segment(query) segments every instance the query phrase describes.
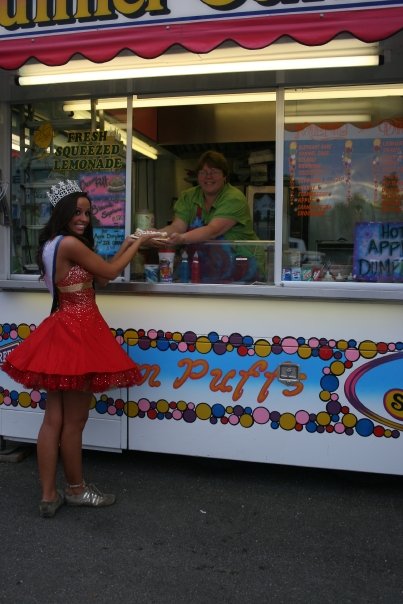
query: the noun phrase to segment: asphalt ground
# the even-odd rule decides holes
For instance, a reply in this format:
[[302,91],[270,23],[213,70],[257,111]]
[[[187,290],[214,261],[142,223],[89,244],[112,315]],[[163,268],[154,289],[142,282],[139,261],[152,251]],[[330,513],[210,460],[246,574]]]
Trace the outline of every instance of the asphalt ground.
[[113,507],[100,509],[62,507],[53,519],[41,519],[38,514],[39,490],[35,452],[33,445],[27,456],[17,463],[0,463],[0,603],[11,604],[141,604],[281,603],[315,604],[380,603],[397,604],[403,602],[403,483],[402,477],[353,473],[135,452],[113,453],[84,451],[86,478],[104,490],[115,492],[119,500]]

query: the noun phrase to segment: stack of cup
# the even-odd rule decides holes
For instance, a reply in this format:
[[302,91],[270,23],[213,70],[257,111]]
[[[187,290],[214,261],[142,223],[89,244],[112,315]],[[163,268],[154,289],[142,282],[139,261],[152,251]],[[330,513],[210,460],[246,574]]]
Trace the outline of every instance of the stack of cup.
[[167,248],[159,251],[159,273],[160,281],[163,282],[168,283],[173,281],[174,264],[175,254],[175,250]]
[[157,283],[159,280],[159,264],[144,264],[144,271],[145,281],[151,283]]

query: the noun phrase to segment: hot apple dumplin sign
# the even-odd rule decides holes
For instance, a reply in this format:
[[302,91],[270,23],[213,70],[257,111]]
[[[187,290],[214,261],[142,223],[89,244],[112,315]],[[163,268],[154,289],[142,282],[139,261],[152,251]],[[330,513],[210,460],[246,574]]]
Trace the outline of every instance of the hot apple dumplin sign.
[[353,274],[355,279],[359,281],[378,282],[403,282],[403,222],[363,222],[356,224],[355,231],[353,266]]

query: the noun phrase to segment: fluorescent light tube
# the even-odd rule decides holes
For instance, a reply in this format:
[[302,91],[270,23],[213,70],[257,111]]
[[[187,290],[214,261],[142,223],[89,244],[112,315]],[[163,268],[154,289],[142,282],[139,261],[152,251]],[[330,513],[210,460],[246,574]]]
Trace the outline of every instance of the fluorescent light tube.
[[350,123],[359,122],[370,122],[372,117],[368,114],[328,114],[319,115],[321,114],[310,115],[286,115],[284,119],[284,124],[312,123],[321,123],[344,122]]
[[52,67],[34,63],[24,65],[19,70],[19,84],[23,86],[78,82],[157,77],[233,73],[242,72],[287,70],[366,66],[375,66],[379,64],[379,48],[377,43],[367,44],[355,39],[335,40],[321,46],[309,47],[293,43],[283,43],[273,44],[265,49],[249,50],[238,47],[220,48],[202,55],[187,53],[168,52],[155,59],[145,59],[135,56],[121,56],[102,64],[97,64],[87,60],[72,60],[64,66]]
[[[133,108],[158,107],[177,106],[196,105],[219,104],[261,102],[276,102],[276,92],[264,92],[250,93],[246,92],[244,93],[200,94],[199,95],[155,97],[133,97]],[[126,108],[127,101],[126,97],[122,98],[117,98],[101,99],[97,100],[96,106],[97,110],[109,110]],[[90,99],[67,101],[63,106],[64,111],[90,110],[91,106]]]

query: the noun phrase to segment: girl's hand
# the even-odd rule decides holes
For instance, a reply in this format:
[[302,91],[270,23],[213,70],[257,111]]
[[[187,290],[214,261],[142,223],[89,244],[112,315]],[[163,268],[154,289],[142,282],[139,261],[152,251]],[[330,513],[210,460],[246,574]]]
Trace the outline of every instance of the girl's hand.
[[121,245],[121,249],[120,247],[121,252],[123,252],[129,248],[135,242],[135,238],[134,240],[129,234],[124,240]]
[[[152,232],[140,235],[137,240],[140,241],[140,245],[141,245],[146,242],[148,242],[156,238],[156,233],[150,233]],[[132,241],[134,241],[133,238]]]

